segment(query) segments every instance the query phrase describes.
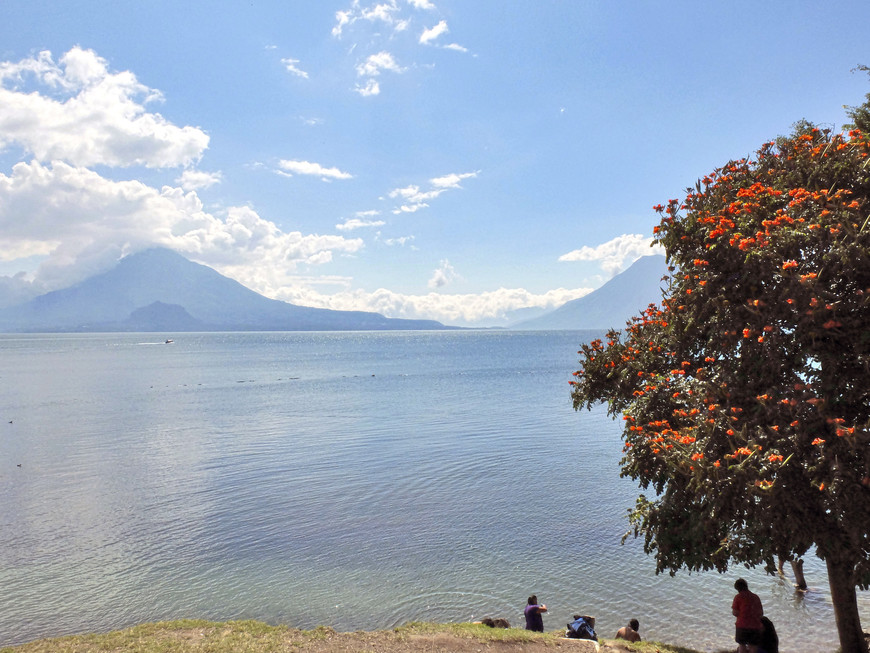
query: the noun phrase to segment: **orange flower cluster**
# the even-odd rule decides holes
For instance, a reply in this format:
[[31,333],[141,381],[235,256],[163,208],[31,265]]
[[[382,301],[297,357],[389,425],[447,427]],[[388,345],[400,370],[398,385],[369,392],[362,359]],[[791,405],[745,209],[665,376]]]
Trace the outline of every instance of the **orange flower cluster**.
[[[587,357],[591,376],[604,372],[602,387],[619,390],[639,420],[626,416],[626,449],[631,449],[631,457],[654,455],[664,469],[675,467],[685,470],[720,468],[722,458],[758,468],[760,479],[752,482],[765,490],[774,484],[767,475],[795,452],[784,442],[801,443],[807,428],[814,428],[827,403],[809,389],[760,385],[748,398],[711,384],[733,357],[778,356],[778,349],[791,346],[789,321],[796,317],[802,321],[808,307],[815,333],[827,328],[826,338],[839,338],[846,309],[832,299],[818,280],[818,260],[804,244],[819,241],[823,247],[860,229],[862,204],[843,187],[815,188],[806,180],[806,188],[788,186],[801,176],[787,171],[812,165],[807,159],[825,156],[828,137],[817,131],[783,144],[768,143],[759,153],[758,163],[740,159],[704,177],[682,202],[675,199],[652,207],[662,218],[655,230],[657,241],[665,245],[680,273],[671,268],[671,291],[661,307],[651,306],[629,324],[622,342],[618,338],[594,342]],[[667,351],[670,336],[701,316],[715,315],[709,324],[716,334],[709,347],[686,354]],[[765,283],[751,284],[751,295],[730,292],[731,277],[740,291],[746,281],[740,271],[723,278],[723,261],[763,266],[758,270],[785,291],[774,301]],[[856,427],[836,422],[812,441],[815,447],[853,436]],[[843,156],[851,152],[870,153],[870,140],[863,138],[859,142],[835,141],[833,150]],[[639,416],[670,414],[670,421]],[[692,392],[708,396],[702,406]],[[717,317],[730,310],[728,318],[720,322]],[[678,215],[681,210],[689,211],[685,220]]]

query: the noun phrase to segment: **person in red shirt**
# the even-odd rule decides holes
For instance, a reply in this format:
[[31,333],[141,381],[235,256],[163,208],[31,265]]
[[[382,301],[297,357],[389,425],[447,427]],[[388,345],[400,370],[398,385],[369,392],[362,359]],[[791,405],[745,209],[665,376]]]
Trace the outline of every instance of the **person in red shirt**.
[[732,613],[736,618],[736,629],[735,640],[738,644],[738,653],[757,653],[757,647],[760,643],[764,627],[761,620],[763,609],[760,599],[757,595],[749,591],[747,582],[741,578],[735,582],[734,586],[738,593],[734,598],[732,604]]

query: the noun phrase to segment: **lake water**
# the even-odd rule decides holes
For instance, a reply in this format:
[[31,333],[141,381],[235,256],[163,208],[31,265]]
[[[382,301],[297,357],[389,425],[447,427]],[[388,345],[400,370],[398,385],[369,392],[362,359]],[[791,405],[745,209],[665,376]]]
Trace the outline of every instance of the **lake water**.
[[[811,591],[801,599],[788,581],[741,568],[727,574],[654,575],[654,564],[635,539],[619,545],[638,489],[619,475],[621,423],[608,419],[603,408],[575,414],[567,386],[586,332],[443,332],[182,334],[170,345],[154,334],[1,335],[0,351],[0,647],[55,635],[115,629],[141,622],[189,617],[219,620],[251,618],[305,628],[326,624],[340,630],[388,628],[411,620],[461,621],[500,616],[519,626],[526,597],[533,592],[550,607],[544,628],[560,629],[576,611],[597,616],[599,633],[610,638],[631,616],[640,619],[642,636],[711,651],[733,647],[730,608],[734,579],[743,574],[778,627],[784,652],[805,653],[836,650],[837,638],[823,565],[813,558],[805,564]],[[863,624],[870,625],[870,597],[860,594]]]

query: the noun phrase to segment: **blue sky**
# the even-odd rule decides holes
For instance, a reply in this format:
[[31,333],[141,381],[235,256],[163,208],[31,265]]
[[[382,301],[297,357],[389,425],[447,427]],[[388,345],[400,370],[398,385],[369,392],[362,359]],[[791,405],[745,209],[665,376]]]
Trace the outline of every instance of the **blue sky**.
[[846,119],[842,106],[862,103],[870,81],[853,67],[870,63],[870,4],[863,0],[836,2],[706,2],[445,0],[185,2],[3,0],[0,4],[0,305],[71,284],[111,266],[122,256],[155,245],[167,246],[270,297],[325,308],[375,310],[393,317],[424,317],[460,325],[501,325],[518,309],[550,309],[589,292],[646,253],[656,217],[652,210],[731,158],[744,157],[803,118],[838,129]]

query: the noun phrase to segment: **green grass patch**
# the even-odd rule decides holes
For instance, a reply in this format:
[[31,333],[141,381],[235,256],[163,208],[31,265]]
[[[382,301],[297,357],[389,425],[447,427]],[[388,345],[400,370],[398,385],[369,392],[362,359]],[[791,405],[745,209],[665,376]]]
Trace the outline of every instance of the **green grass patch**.
[[619,644],[630,651],[638,653],[701,653],[694,649],[655,642],[652,641],[648,642],[644,641],[635,643],[629,643],[622,640],[602,640],[602,643],[608,643]]
[[440,623],[412,622],[396,628],[394,632],[402,634],[415,635],[451,634],[457,637],[487,641],[503,641],[520,642],[539,641],[543,638],[557,638],[561,636],[551,633],[540,634],[518,628],[493,628],[480,624],[467,622],[461,623]]
[[[104,634],[86,634],[45,639],[11,647],[0,648],[0,653],[303,653],[345,653],[352,652],[403,653],[407,651],[452,651],[468,653],[484,650],[521,650],[535,652],[560,648],[561,632],[533,633],[520,628],[500,629],[472,623],[455,623],[443,624],[414,622],[389,630],[345,633],[326,627],[304,630],[281,626],[273,626],[257,621],[212,622],[201,620],[180,620],[145,624]],[[621,646],[637,653],[700,653],[691,649],[652,642],[632,644],[618,640]]]

